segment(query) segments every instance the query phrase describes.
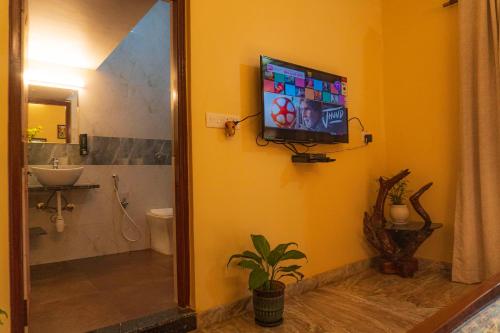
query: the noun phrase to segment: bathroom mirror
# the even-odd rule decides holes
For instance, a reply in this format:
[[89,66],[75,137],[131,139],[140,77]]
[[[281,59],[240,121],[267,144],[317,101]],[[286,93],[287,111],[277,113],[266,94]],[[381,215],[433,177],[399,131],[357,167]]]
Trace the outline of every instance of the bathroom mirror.
[[58,143],[62,144],[69,143],[78,143],[78,137],[79,137],[77,120],[78,104],[78,91],[75,90],[53,87],[30,85],[28,89],[28,117],[27,121],[28,125],[28,140],[33,143]]

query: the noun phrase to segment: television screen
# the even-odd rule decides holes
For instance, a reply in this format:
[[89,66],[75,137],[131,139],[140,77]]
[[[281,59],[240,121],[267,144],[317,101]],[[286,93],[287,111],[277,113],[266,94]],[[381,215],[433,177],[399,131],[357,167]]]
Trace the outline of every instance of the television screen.
[[263,113],[263,137],[268,140],[294,142],[325,143],[348,143],[348,117],[346,104],[347,86],[347,78],[292,64],[261,55],[261,66]]

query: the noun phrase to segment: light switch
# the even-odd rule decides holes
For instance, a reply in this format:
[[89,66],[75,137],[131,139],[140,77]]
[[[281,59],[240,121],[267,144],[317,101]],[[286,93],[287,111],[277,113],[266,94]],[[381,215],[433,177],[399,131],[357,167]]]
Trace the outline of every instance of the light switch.
[[206,115],[206,127],[211,128],[224,128],[225,126],[226,121],[239,121],[241,117],[234,115],[211,113],[207,112]]

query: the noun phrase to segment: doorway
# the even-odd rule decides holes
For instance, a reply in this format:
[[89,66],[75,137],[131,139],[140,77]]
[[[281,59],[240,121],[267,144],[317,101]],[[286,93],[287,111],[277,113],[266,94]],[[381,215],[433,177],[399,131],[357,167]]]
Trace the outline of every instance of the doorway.
[[[161,252],[130,245],[127,249],[140,251],[124,251],[108,256],[63,257],[61,261],[57,260],[43,263],[35,269],[29,269],[29,236],[32,232],[34,237],[44,237],[38,233],[48,232],[42,228],[30,230],[28,209],[29,162],[30,148],[28,141],[33,138],[26,133],[27,121],[27,106],[24,102],[29,98],[29,86],[22,80],[26,70],[24,52],[27,30],[24,24],[29,6],[26,0],[10,0],[10,7],[9,130],[9,187],[11,291],[11,312],[12,332],[22,332],[28,323],[30,284],[33,280],[61,270],[71,271],[71,267],[89,267],[97,271],[99,266],[108,268],[117,267],[118,276],[123,276],[127,269],[120,271],[124,262],[139,271],[149,271],[157,262],[159,275],[170,267],[175,276],[176,297],[172,301],[182,308],[188,308],[190,304],[189,201],[190,194],[188,161],[189,135],[186,95],[185,10],[185,0],[159,1],[161,6],[165,3],[169,5],[171,35],[170,68],[170,103],[172,115],[171,156],[171,164],[173,168],[172,189],[175,198],[171,206],[175,212],[175,227],[171,231],[173,256],[169,263]],[[71,149],[80,149],[78,134],[83,134],[72,121],[75,117],[65,97],[66,117],[54,133],[61,140],[74,145]],[[135,185],[126,182],[127,178],[123,176],[117,192],[119,200],[115,204],[118,211],[119,225],[123,224],[127,210],[123,201],[123,193]],[[165,142],[157,142],[158,147],[153,153],[154,164],[168,159],[168,148],[165,148]],[[129,230],[124,230],[120,227],[123,237],[133,241],[140,233],[134,235],[133,224],[126,220]],[[131,309],[130,318],[117,316],[116,323],[146,314],[143,309]],[[48,200],[36,200],[36,205],[40,204],[42,209],[54,205]],[[95,134],[92,144],[99,145],[98,141],[114,141]],[[120,163],[131,165],[132,154],[127,157],[121,157]],[[135,155],[134,163],[144,163],[145,157]],[[150,232],[149,227],[142,227],[141,233]],[[147,270],[137,266],[149,262]],[[80,280],[81,286],[88,285],[89,281]],[[82,96],[78,96],[75,101],[78,107]],[[165,208],[151,204],[147,208]],[[101,280],[102,287],[106,289],[106,282]],[[57,206],[54,213],[57,221]],[[152,141],[137,144],[151,144]],[[162,296],[157,296],[162,304]],[[98,258],[97,264],[91,261]],[[151,211],[145,209],[144,215]],[[85,158],[83,154],[76,158]],[[150,309],[152,314],[157,309]],[[155,140],[150,137],[144,140]],[[109,179],[109,183],[117,183]],[[104,298],[112,298],[111,294]],[[160,141],[164,138],[156,138]]]

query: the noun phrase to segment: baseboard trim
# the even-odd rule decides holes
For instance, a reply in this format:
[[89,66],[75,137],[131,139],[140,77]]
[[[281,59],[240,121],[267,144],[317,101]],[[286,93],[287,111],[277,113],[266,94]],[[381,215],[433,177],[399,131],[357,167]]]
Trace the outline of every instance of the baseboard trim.
[[[336,282],[362,272],[373,266],[374,257],[352,263],[321,273],[306,278],[300,282],[287,285],[286,292],[286,296],[296,296],[316,289],[331,283]],[[201,312],[197,314],[197,327],[202,328],[224,321],[243,314],[251,310],[252,305],[251,300],[251,295],[231,303],[226,304]],[[447,270],[451,271],[452,264],[449,262],[440,261],[424,258],[417,258],[419,261],[420,269],[430,265],[437,265]]]
[[[327,284],[339,281],[346,278],[366,270],[371,266],[373,258],[369,258],[363,260],[348,264],[344,266],[308,277],[297,283],[287,285],[286,292],[286,296],[296,296],[321,287]],[[252,305],[251,300],[251,295],[231,303],[226,304],[201,312],[197,314],[197,327],[202,328],[224,321],[243,314],[250,310]]]
[[451,271],[452,267],[452,263],[450,262],[443,261],[439,261],[431,259],[419,257],[417,257],[417,258],[419,262],[419,270],[429,265],[436,265],[446,270],[447,270]]

